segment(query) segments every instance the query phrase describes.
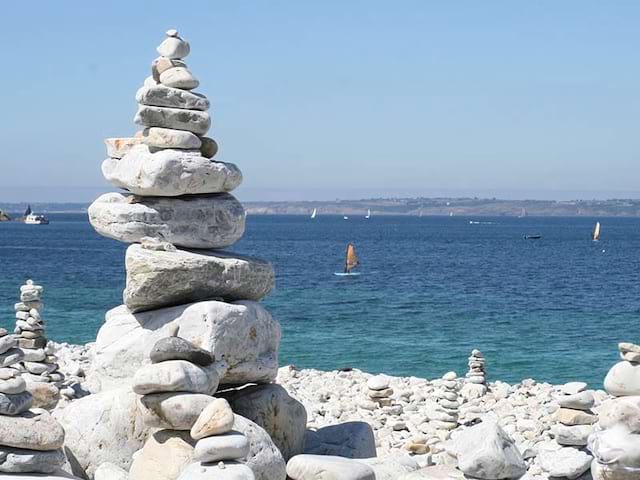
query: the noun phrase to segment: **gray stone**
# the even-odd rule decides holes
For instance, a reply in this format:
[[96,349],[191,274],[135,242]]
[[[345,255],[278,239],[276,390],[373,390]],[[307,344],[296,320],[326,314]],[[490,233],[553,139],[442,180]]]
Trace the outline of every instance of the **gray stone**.
[[219,380],[218,376],[214,368],[201,367],[182,360],[174,360],[143,366],[135,373],[133,380],[133,391],[140,395],[169,392],[183,392],[200,393],[211,395],[216,391]]
[[[63,451],[59,449],[48,451],[39,451],[26,449],[10,448],[0,446],[0,472],[5,473],[39,473],[48,474],[55,473],[65,463],[65,457]],[[49,479],[62,478],[72,478],[67,476],[61,477],[48,477]],[[29,477],[18,476],[14,480],[25,479]]]
[[171,59],[184,59],[190,52],[190,46],[188,42],[182,38],[173,30],[169,30],[167,33],[167,37],[163,41],[157,48],[157,52],[162,56]]
[[179,109],[175,108],[140,105],[134,118],[134,123],[148,127],[159,127],[189,131],[198,135],[205,135],[211,126],[211,119],[209,114],[203,111]]
[[243,206],[230,194],[197,195],[175,198],[129,196],[117,193],[101,195],[89,208],[89,219],[96,231],[103,236],[130,243],[140,242],[144,237],[155,237],[184,248],[225,248],[239,240],[244,232],[245,218]]
[[202,145],[201,139],[196,135],[190,132],[157,127],[153,127],[143,130],[143,142],[148,146],[163,149],[185,149],[187,150],[200,149]]
[[466,478],[462,472],[454,467],[449,465],[438,465],[434,466],[429,466],[407,474],[400,477],[399,480],[465,480]]
[[140,104],[150,106],[174,108],[188,110],[192,110],[207,111],[210,107],[210,102],[204,95],[175,88],[171,88],[164,85],[158,84],[151,86],[144,86],[139,89],[136,94],[136,101]]
[[142,137],[124,137],[122,138],[108,138],[104,140],[105,144],[107,148],[107,154],[109,158],[119,159],[125,156],[133,147],[142,143]]
[[107,313],[105,322],[97,336],[93,366],[93,378],[105,388],[112,388],[127,383],[144,362],[148,362],[150,351],[159,339],[167,336],[171,327],[179,326],[180,336],[197,346],[214,353],[217,359],[223,359],[225,366],[220,372],[221,382],[227,384],[266,383],[276,378],[278,366],[278,349],[281,335],[280,326],[260,304],[246,301],[230,303],[209,301],[139,313],[131,314],[123,305]]
[[159,79],[160,83],[168,87],[186,90],[191,90],[199,86],[199,82],[186,67],[178,66],[166,70],[160,74]]
[[204,394],[183,392],[175,393],[160,393],[144,395],[139,400],[139,409],[141,412],[146,426],[150,427],[175,430],[190,430],[200,415],[204,408],[212,402],[213,397]]
[[324,427],[315,431],[309,430],[305,440],[305,453],[317,455],[323,455],[336,456],[348,458],[367,458],[376,456],[375,440],[372,428],[367,422],[350,422]]
[[567,395],[571,395],[579,393],[583,391],[588,387],[587,383],[583,382],[569,382],[561,386],[561,392]]
[[0,394],[6,394],[13,395],[23,393],[26,389],[26,381],[20,376],[12,378],[5,380],[0,380]]
[[218,151],[218,144],[212,139],[208,137],[201,137],[202,144],[200,150],[202,155],[207,158],[213,158]]
[[22,349],[24,354],[23,360],[26,362],[39,362],[44,361],[46,356],[45,352],[43,348],[37,349]]
[[592,457],[583,451],[574,448],[567,447],[554,451],[544,450],[540,451],[537,457],[538,465],[551,477],[562,477],[571,480],[576,479],[590,468]]
[[[33,382],[28,380],[27,383],[27,391],[33,396],[33,407],[49,409],[53,409],[59,400],[60,396],[59,388],[55,384],[38,381]],[[45,380],[51,380],[50,378]]]
[[268,433],[286,461],[298,454],[303,453],[307,420],[307,413],[302,403],[291,397],[281,385],[273,384],[251,386],[227,393],[227,397],[234,412],[256,423]]
[[209,352],[199,348],[182,338],[174,336],[170,336],[158,340],[150,352],[150,359],[152,363],[158,363],[170,360],[185,360],[200,366],[207,366],[214,362],[213,355]]
[[391,453],[381,457],[377,457],[366,459],[357,460],[368,465],[374,470],[376,480],[397,480],[401,476],[413,472],[419,468],[418,464],[415,459],[407,454],[395,452],[397,453]]
[[266,431],[256,424],[245,418],[239,415],[235,415],[235,421],[233,426],[233,430],[239,432],[248,438],[250,443],[250,450],[244,463],[253,471],[256,480],[286,480],[286,464],[280,452],[275,445]]
[[8,367],[22,361],[24,357],[24,353],[20,349],[16,348],[12,348],[4,353],[0,354],[0,368]]
[[38,410],[38,413],[30,412],[26,412],[22,413],[18,416],[0,416],[0,437],[3,445],[10,447],[42,451],[54,450],[62,447],[65,437],[65,432],[62,427],[50,414],[43,410]]
[[237,188],[242,181],[242,174],[235,164],[216,162],[202,156],[198,150],[165,149],[152,152],[147,145],[138,145],[120,160],[108,158],[102,164],[102,171],[105,178],[115,186],[123,188],[136,195],[170,197],[191,194],[225,193]]
[[586,446],[588,442],[588,437],[593,431],[593,425],[583,425],[567,426],[559,424],[552,426],[551,432],[558,444],[565,446]]
[[579,393],[571,395],[565,395],[557,397],[557,401],[561,407],[566,408],[581,410],[590,410],[593,406],[595,402],[593,391],[584,391]]
[[185,62],[181,60],[177,59],[172,59],[165,57],[160,56],[155,59],[154,60],[151,65],[152,72],[152,76],[155,81],[159,82],[159,78],[160,74],[169,69],[175,67],[185,67],[187,66]]
[[15,394],[4,394],[0,393],[0,415],[18,415],[28,410],[33,405],[33,399],[30,393],[26,392]]
[[640,395],[640,364],[636,364],[626,361],[621,361],[614,365],[609,371],[605,378],[604,383],[605,390],[610,394],[614,396],[631,396]]
[[304,455],[298,455],[289,460],[286,469],[287,475],[293,480],[374,480],[376,479],[374,470],[369,466],[356,460],[335,456],[302,454]]
[[17,345],[17,339],[15,336],[11,335],[6,335],[1,337],[0,338],[0,354],[4,354],[5,353],[9,350],[16,347]]
[[17,369],[9,367],[2,367],[4,368],[0,368],[0,380],[7,380],[19,376],[20,372]]
[[198,440],[206,437],[223,434],[232,430],[234,423],[234,414],[226,399],[220,398],[215,398],[204,408],[191,429],[190,434],[193,439]]
[[183,471],[178,480],[208,480],[212,479],[219,480],[253,480],[257,478],[249,467],[243,464],[235,462],[223,462],[223,464],[205,464],[195,463],[190,465]]
[[612,399],[603,403],[598,410],[599,426],[603,429],[608,429],[622,423],[632,433],[640,434],[640,396],[627,396]]
[[243,435],[234,431],[219,435],[205,438],[198,441],[195,446],[194,455],[194,460],[201,462],[213,462],[233,460],[237,460],[245,457],[249,454],[250,448],[249,440]]
[[173,252],[147,250],[138,245],[131,245],[126,252],[126,288],[123,296],[125,305],[133,312],[154,309],[215,298],[227,301],[246,300],[259,300],[268,294],[274,286],[275,282],[274,270],[269,262],[251,257],[235,255],[220,251],[192,250],[180,250]]
[[35,349],[44,348],[47,344],[47,339],[43,336],[35,338],[20,338],[18,341],[18,346],[22,349]]

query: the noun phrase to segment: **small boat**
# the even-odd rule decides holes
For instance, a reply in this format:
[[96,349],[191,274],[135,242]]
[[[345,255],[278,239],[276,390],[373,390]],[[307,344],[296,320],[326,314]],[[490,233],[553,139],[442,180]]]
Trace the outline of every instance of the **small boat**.
[[28,205],[26,210],[24,216],[23,220],[25,224],[38,225],[45,225],[49,224],[49,220],[43,215],[39,215],[32,212],[30,205]]
[[453,217],[454,215],[453,211],[450,211],[449,213],[449,217]]
[[519,217],[517,218],[523,218],[527,216],[527,213],[526,208],[522,208],[521,214],[517,216]]
[[371,211],[372,210],[368,209],[367,214],[365,217],[365,219],[370,219],[371,217]]
[[595,241],[599,241],[600,237],[600,223],[598,222],[596,222],[592,235],[592,240]]
[[348,220],[350,218],[348,216],[344,215],[343,218],[344,220]]
[[542,237],[542,235],[538,234],[528,234],[524,236],[524,239],[533,240],[541,239]]
[[360,264],[353,244],[349,243],[346,249],[345,261],[345,265],[344,272],[337,272],[333,274],[339,276],[357,276],[361,273],[351,271]]
[[314,208],[310,218],[313,219],[315,219],[317,215],[317,208]]

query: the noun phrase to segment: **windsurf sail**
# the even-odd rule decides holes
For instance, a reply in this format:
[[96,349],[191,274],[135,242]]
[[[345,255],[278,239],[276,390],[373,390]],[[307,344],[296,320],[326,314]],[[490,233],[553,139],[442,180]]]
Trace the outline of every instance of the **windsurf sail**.
[[353,244],[349,243],[346,250],[345,269],[345,273],[350,273],[352,269],[356,267],[359,263],[355,248]]
[[594,241],[598,241],[600,237],[600,223],[598,222],[596,222],[592,236],[592,240]]

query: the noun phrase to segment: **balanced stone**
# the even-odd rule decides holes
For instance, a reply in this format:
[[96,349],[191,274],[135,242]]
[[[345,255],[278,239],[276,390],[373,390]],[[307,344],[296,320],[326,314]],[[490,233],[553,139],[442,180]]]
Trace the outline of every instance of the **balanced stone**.
[[153,61],[151,66],[152,72],[152,76],[155,80],[159,82],[159,75],[165,71],[171,68],[176,67],[185,67],[187,66],[185,62],[181,60],[177,59],[172,59],[165,57],[160,56]]
[[202,145],[201,139],[193,133],[182,130],[176,130],[157,127],[151,127],[143,131],[143,141],[147,146],[163,149],[200,149]]
[[54,450],[62,447],[65,435],[63,428],[50,414],[42,410],[37,413],[27,412],[23,413],[19,416],[0,416],[0,438],[3,445],[11,447],[42,451]]
[[[24,390],[22,393],[10,394],[0,393],[0,415],[8,415],[12,416],[21,414],[31,408],[33,401],[32,395]],[[2,439],[1,435],[0,439]]]
[[177,430],[190,430],[198,418],[205,407],[210,404],[213,399],[211,396],[198,393],[179,392],[177,393],[160,393],[144,395],[139,400],[140,409],[146,426],[150,427]]
[[220,398],[216,398],[203,410],[191,429],[191,438],[198,440],[210,436],[223,434],[229,432],[233,427],[235,419],[233,412],[227,400]]
[[605,378],[604,383],[605,390],[610,394],[616,396],[621,396],[640,395],[640,364],[632,363],[628,361],[621,361],[616,364],[610,369]]
[[226,433],[201,439],[196,444],[194,452],[194,460],[202,462],[215,462],[223,460],[234,460],[243,458],[247,456],[250,449],[250,445],[248,439],[242,433],[231,431]]
[[178,478],[178,480],[208,480],[212,479],[219,480],[255,480],[254,474],[251,468],[243,464],[235,462],[223,462],[210,464],[193,463],[186,468]]
[[10,349],[16,347],[18,342],[17,337],[16,337],[12,335],[6,335],[1,337],[0,338],[0,354],[4,354],[5,353]]
[[194,442],[190,437],[188,431],[165,430],[157,431],[149,435],[143,447],[134,457],[129,473],[129,479],[134,480],[175,480],[186,467],[193,462]]
[[[0,446],[0,472],[5,473],[37,473],[50,474],[56,472],[64,463],[66,459],[62,450],[58,449],[47,451],[40,451],[25,449],[11,448]],[[72,477],[46,477],[57,479],[70,478]]]
[[236,165],[228,163],[215,162],[201,155],[199,150],[166,149],[152,152],[147,145],[141,145],[136,147],[124,157],[119,160],[109,158],[102,163],[102,171],[104,176],[111,184],[125,189],[134,194],[140,195],[169,197],[190,194],[224,193],[232,190],[239,186],[242,181],[242,174]]
[[173,129],[189,131],[199,135],[204,135],[209,129],[211,125],[211,119],[208,113],[202,111],[173,108],[167,107],[149,106],[140,104],[134,119],[134,123],[148,127],[161,127]]
[[117,193],[101,195],[88,209],[91,225],[103,236],[126,242],[140,242],[143,237],[158,237],[175,245],[190,248],[224,248],[231,245],[241,238],[245,227],[245,218],[243,206],[232,196],[228,194],[197,195],[175,198],[129,196]]
[[558,397],[557,400],[560,406],[566,408],[581,410],[589,410],[594,406],[595,400],[594,396],[592,391],[584,391],[579,393],[571,395],[566,395]]
[[20,376],[4,380],[0,380],[0,394],[6,394],[13,395],[23,393],[26,389],[26,381],[21,377]]
[[0,368],[0,380],[7,380],[13,378],[14,378],[20,375],[20,373],[17,369],[9,367],[4,367]]
[[[0,355],[0,368],[7,367],[22,361],[24,357],[24,353],[20,349],[16,348],[11,348],[5,352]],[[17,343],[20,343],[19,339]]]
[[139,89],[136,94],[136,101],[142,105],[190,110],[207,111],[210,107],[210,102],[204,95],[197,93],[169,87],[161,84],[144,86]]
[[107,148],[107,155],[111,158],[119,159],[123,157],[136,145],[142,143],[142,137],[128,137],[126,138],[108,138],[104,140]]
[[199,86],[199,82],[187,68],[181,66],[177,66],[166,70],[159,75],[159,80],[161,84],[168,87],[186,90],[191,90]]
[[137,245],[132,245],[127,249],[126,260],[126,288],[124,292],[124,302],[130,310],[134,312],[216,298],[232,301],[244,299],[249,300],[259,300],[268,294],[275,285],[275,276],[271,263],[256,258],[230,254],[219,251],[203,251],[178,250],[173,252],[149,250]]
[[158,53],[162,56],[171,59],[181,59],[186,57],[190,52],[190,47],[188,42],[180,37],[176,30],[170,30],[166,32],[167,36],[161,44],[157,48]]
[[47,340],[43,337],[39,337],[35,338],[20,338],[18,341],[18,347],[22,349],[36,349],[43,348],[47,345]]
[[201,137],[202,146],[200,150],[202,155],[207,158],[213,158],[218,151],[218,144],[212,139],[208,137]]
[[150,353],[150,359],[152,363],[158,363],[170,360],[185,360],[200,366],[209,366],[214,360],[212,353],[197,347],[190,342],[180,337],[170,336],[161,339],[155,344]]
[[142,395],[153,393],[174,392],[186,392],[212,394],[216,391],[219,381],[215,369],[205,369],[186,361],[180,360],[173,360],[155,364],[142,366],[136,373],[133,380],[133,392]]

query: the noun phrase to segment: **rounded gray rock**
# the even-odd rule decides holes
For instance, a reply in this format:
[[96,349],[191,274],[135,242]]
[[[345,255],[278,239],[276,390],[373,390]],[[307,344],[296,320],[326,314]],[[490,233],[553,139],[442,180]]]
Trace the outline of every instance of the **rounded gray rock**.
[[158,363],[170,360],[185,360],[200,366],[207,366],[214,362],[213,354],[194,345],[192,343],[182,338],[173,336],[160,339],[153,347],[150,353],[150,359],[152,363]]
[[248,439],[242,434],[235,431],[226,433],[201,439],[196,443],[194,453],[194,460],[202,462],[212,462],[236,460],[246,457],[249,453],[250,449],[250,444]]
[[213,401],[213,397],[205,394],[182,392],[175,393],[164,393],[148,394],[143,396],[138,400],[140,409],[146,426],[150,427],[174,430],[190,430],[200,415],[204,408]]
[[173,129],[190,131],[198,135],[204,135],[209,129],[211,125],[211,119],[208,113],[201,111],[164,107],[139,105],[138,110],[134,118],[134,123],[148,127],[160,127]]
[[219,383],[219,379],[215,369],[211,368],[206,369],[183,360],[174,360],[143,366],[135,373],[133,381],[133,391],[140,395],[169,392],[185,392],[211,394],[215,393]]
[[[66,459],[62,449],[57,449],[49,451],[39,451],[24,449],[11,448],[0,446],[0,472],[5,473],[35,473],[50,474],[56,472],[64,464]],[[70,477],[56,477],[54,478],[72,478]]]
[[0,393],[0,415],[15,416],[27,411],[33,405],[33,398],[31,394],[25,391],[21,393],[13,394],[6,394]]

